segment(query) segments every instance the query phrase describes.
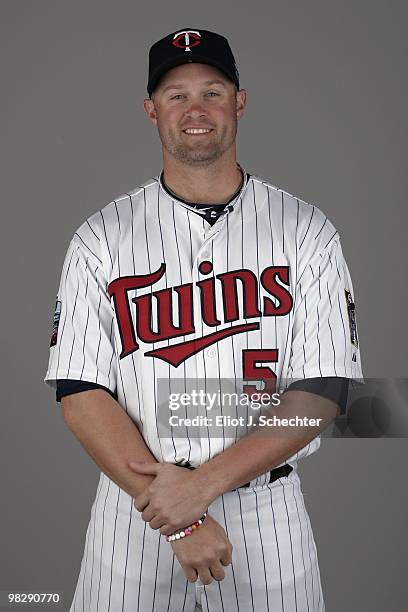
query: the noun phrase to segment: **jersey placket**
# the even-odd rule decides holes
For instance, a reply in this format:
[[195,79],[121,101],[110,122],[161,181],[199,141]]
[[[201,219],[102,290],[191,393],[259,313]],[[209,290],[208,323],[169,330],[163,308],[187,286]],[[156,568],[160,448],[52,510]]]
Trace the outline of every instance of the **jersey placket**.
[[[197,338],[204,337],[216,332],[220,326],[209,326],[204,323],[202,313],[202,298],[200,289],[196,282],[215,277],[215,270],[220,267],[224,270],[225,262],[214,261],[214,256],[217,251],[216,243],[225,239],[226,216],[231,214],[232,207],[211,226],[204,220],[197,219],[197,222],[202,223],[202,229],[200,233],[202,243],[193,262],[192,273],[194,310],[194,324]],[[194,356],[196,367],[198,386],[197,391],[203,390],[205,394],[220,391],[221,383],[220,379],[221,375],[217,342],[197,352]],[[210,427],[203,423],[199,428],[201,451],[201,462],[207,461],[211,454],[211,437],[218,433],[213,421]],[[198,403],[197,414],[204,419],[211,416],[211,412],[207,409],[208,401]],[[199,268],[203,262],[209,262],[213,267],[212,272],[203,275]],[[216,298],[216,305],[215,312],[216,316],[222,323],[223,313],[219,310],[223,302]]]

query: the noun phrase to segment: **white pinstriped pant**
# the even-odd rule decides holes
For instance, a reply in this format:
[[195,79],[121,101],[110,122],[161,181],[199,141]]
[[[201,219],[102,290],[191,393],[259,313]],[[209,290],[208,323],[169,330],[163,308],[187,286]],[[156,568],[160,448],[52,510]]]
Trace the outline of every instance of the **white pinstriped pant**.
[[239,489],[225,494],[214,501],[209,508],[211,515],[224,527],[233,546],[232,564],[225,568],[226,578],[220,582],[214,581],[208,586],[188,582],[170,546],[157,530],[153,530],[140,517],[128,495],[102,473],[87,530],[85,548],[77,584],[70,612],[194,612],[199,603],[204,612],[325,612],[316,548],[309,517],[306,510],[297,471],[293,470],[288,477],[283,477],[271,484]]

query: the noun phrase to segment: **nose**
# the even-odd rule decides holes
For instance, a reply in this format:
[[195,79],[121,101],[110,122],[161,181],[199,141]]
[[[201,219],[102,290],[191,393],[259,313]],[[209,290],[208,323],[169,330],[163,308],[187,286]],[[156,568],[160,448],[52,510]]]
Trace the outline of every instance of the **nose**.
[[191,102],[186,112],[187,115],[194,119],[200,117],[208,115],[202,103],[198,102]]

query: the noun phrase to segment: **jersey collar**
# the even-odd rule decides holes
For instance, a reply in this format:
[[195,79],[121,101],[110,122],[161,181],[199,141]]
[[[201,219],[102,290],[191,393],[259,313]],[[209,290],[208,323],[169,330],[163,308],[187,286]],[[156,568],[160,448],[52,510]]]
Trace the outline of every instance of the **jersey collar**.
[[[168,186],[164,183],[163,176],[164,170],[162,169],[157,178],[160,188],[173,200],[181,204],[190,208],[194,208],[196,202],[188,201],[182,198],[170,190]],[[248,181],[251,175],[238,163],[237,165],[240,169],[242,173],[243,179],[241,184],[239,188],[224,205],[224,209],[228,205],[233,206],[238,200],[243,193],[248,183]],[[207,206],[211,207],[218,203],[208,203]]]

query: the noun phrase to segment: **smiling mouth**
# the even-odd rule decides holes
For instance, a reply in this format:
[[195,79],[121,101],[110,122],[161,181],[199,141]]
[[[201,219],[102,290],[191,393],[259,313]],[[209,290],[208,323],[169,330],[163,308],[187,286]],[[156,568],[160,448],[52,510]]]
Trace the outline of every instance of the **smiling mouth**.
[[207,134],[214,130],[211,129],[209,128],[188,128],[184,130],[181,131],[189,135],[198,135]]

